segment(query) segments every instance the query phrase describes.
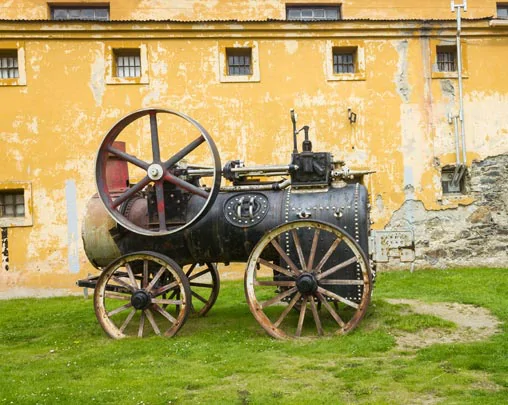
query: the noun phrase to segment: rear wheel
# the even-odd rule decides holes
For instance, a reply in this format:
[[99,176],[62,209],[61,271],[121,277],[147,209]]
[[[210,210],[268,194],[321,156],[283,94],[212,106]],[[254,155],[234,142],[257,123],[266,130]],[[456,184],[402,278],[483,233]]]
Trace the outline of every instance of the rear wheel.
[[368,261],[360,246],[346,233],[338,227],[323,222],[302,220],[290,222],[277,227],[265,234],[254,248],[248,261],[245,276],[245,291],[250,310],[258,322],[272,337],[279,338],[310,336],[320,336],[336,333],[345,333],[355,328],[365,314],[370,300],[372,280]]

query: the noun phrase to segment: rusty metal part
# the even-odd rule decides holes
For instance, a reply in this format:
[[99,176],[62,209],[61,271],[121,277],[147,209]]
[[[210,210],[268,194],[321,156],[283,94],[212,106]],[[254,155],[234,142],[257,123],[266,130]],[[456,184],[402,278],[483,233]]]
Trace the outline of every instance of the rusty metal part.
[[[99,195],[109,214],[122,226],[138,234],[154,236],[166,235],[183,230],[203,217],[212,205],[219,191],[221,166],[220,159],[216,146],[208,133],[198,122],[183,114],[172,110],[151,108],[139,110],[124,117],[115,124],[106,135],[100,146],[96,161],[96,179]],[[166,160],[161,160],[157,119],[157,114],[170,114],[181,118],[190,123],[199,130],[200,135],[185,147]],[[170,173],[182,159],[197,148],[203,143],[207,143],[213,162],[211,191],[207,191],[191,182],[186,181]],[[115,142],[122,131],[131,123],[145,116],[149,116],[152,151],[152,162],[145,162],[123,151],[115,146]],[[165,183],[171,184],[180,189],[204,199],[200,210],[183,224],[176,226],[168,227],[166,223],[166,213],[167,209],[163,189]],[[132,222],[118,210],[120,206],[152,183],[156,190],[158,221],[153,228],[144,228]],[[111,155],[130,164],[146,171],[146,176],[137,183],[122,193],[115,196],[107,180],[110,176],[107,171],[111,169],[108,159]]]
[[216,265],[212,263],[206,263],[202,265],[195,263],[183,269],[188,279],[191,290],[192,300],[191,313],[201,316],[206,315],[215,303],[219,293],[220,287],[220,277]]
[[191,293],[189,283],[181,268],[172,260],[162,254],[153,252],[137,252],[120,257],[104,269],[97,281],[94,294],[94,305],[96,317],[104,330],[110,337],[117,339],[129,336],[145,337],[155,334],[169,337],[175,335],[185,322],[189,313],[191,302]]
[[[245,293],[250,310],[258,322],[271,336],[281,339],[293,337],[323,335],[338,333],[347,333],[356,327],[365,314],[370,300],[372,284],[372,278],[368,260],[360,245],[342,229],[325,222],[304,220],[289,222],[279,226],[266,233],[254,248],[248,260],[245,275]],[[350,298],[347,294],[359,288],[360,296]],[[273,257],[273,247],[279,252],[276,258],[267,261],[266,257]],[[296,307],[298,312],[292,311]]]
[[122,255],[112,236],[110,231],[116,229],[116,223],[113,218],[108,215],[97,194],[91,198],[87,204],[82,226],[82,238],[85,252],[89,260],[93,266],[99,269],[104,267]]

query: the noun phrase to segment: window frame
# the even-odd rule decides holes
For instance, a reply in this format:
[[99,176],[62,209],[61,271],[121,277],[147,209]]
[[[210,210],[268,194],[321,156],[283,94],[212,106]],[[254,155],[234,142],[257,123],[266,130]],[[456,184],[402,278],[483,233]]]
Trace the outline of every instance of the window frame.
[[[260,82],[259,54],[258,41],[222,41],[217,44],[217,48],[219,63],[218,81],[224,83],[255,82]],[[246,74],[230,75],[228,68],[228,52],[234,51],[236,49],[250,49],[250,63],[251,67],[250,74]]]
[[[342,4],[325,4],[299,3],[293,4],[289,3],[291,4],[286,4],[286,14],[285,16],[287,21],[339,21],[343,19],[342,14]],[[312,11],[313,15],[310,17],[290,18],[290,11],[301,11],[308,10]],[[337,18],[326,18],[326,10],[332,10],[337,11]],[[324,10],[324,17],[315,17],[314,15],[317,10]]]
[[2,53],[9,54],[16,54],[18,69],[18,77],[14,78],[0,78],[0,86],[26,86],[27,82],[26,78],[27,78],[26,72],[25,61],[25,52],[24,43],[20,42],[2,42],[0,45],[0,56]]
[[[127,84],[136,85],[149,84],[149,74],[147,45],[136,41],[120,41],[118,42],[108,42],[105,44],[106,76],[105,82],[109,85],[116,85]],[[130,77],[121,77],[117,76],[117,55],[125,52],[127,54],[134,50],[139,50],[140,64],[140,76]]]
[[[356,42],[340,40],[329,40],[326,44],[326,72],[328,81],[362,81],[366,80],[365,50],[362,42]],[[334,54],[352,54],[353,58],[354,72],[335,72],[334,63]]]
[[24,211],[24,216],[0,216],[0,228],[33,226],[32,203],[32,187],[31,182],[15,181],[10,182],[0,182],[0,193],[13,193],[21,190],[23,191]]
[[[499,19],[508,19],[508,3],[503,3],[503,2],[501,3],[496,3],[496,18]],[[506,13],[506,15],[505,16],[501,16],[499,15],[499,11],[500,9],[505,11]]]
[[[436,66],[438,72],[447,73],[458,73],[458,54],[456,45],[446,46],[439,46],[439,44],[436,48]],[[452,56],[451,60],[440,60],[440,55],[447,57],[451,55]],[[441,66],[445,67],[451,64],[453,69],[450,70],[441,68]]]
[[[53,3],[48,3],[49,15],[49,19],[53,21],[96,21],[94,22],[111,21],[111,16],[110,3],[103,3],[105,2],[97,3],[57,3],[51,2]],[[55,18],[54,15],[55,10],[96,10],[100,10],[98,9],[107,10],[107,19],[97,18],[73,18]]]
[[[235,76],[252,75],[252,48],[241,48],[237,47],[235,48],[226,48],[226,54],[227,76]],[[231,62],[231,58],[248,58],[248,64],[244,63],[232,64]],[[232,73],[232,69],[239,69],[239,73]],[[249,68],[247,72],[242,72],[241,70],[247,68],[245,67]]]
[[[114,67],[113,73],[116,78],[141,78],[141,52],[139,48],[130,48],[132,49],[124,48],[118,49],[113,49]],[[120,65],[119,62],[119,58],[130,58],[134,56],[134,64],[132,67],[129,62],[125,65],[126,64]],[[120,69],[124,69],[123,70],[125,74],[125,69],[129,69],[133,68],[135,73],[134,75],[120,75]],[[139,74],[136,74],[136,71],[139,71]]]
[[[431,75],[432,79],[458,79],[458,53],[456,47],[456,41],[452,40],[439,40],[435,39],[430,41],[430,55]],[[440,71],[438,68],[438,49],[442,49],[451,48],[455,48],[455,55],[456,71]],[[469,76],[468,69],[468,44],[465,42],[461,42],[462,64],[462,78],[466,80]]]

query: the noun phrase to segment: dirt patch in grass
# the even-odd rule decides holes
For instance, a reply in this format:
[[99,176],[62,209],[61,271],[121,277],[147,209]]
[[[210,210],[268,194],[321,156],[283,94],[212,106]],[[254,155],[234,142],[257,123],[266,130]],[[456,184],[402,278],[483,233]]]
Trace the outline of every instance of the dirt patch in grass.
[[397,346],[402,349],[417,349],[439,343],[447,343],[470,342],[484,340],[497,333],[501,322],[486,309],[481,307],[465,304],[437,302],[439,303],[428,303],[416,300],[404,299],[388,299],[385,301],[395,305],[401,304],[408,305],[410,311],[416,313],[436,316],[454,323],[457,327],[452,330],[446,330],[435,328],[428,328],[412,333],[402,332],[397,332],[396,337]]

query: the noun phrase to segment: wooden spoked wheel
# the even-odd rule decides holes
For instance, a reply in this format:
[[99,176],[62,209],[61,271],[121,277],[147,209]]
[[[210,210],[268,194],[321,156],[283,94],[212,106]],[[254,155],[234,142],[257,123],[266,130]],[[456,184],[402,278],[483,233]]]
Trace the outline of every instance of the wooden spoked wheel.
[[106,333],[111,337],[117,339],[129,336],[144,337],[154,335],[174,336],[186,321],[190,309],[191,297],[190,287],[187,279],[181,268],[172,260],[165,256],[154,252],[138,252],[123,256],[116,260],[105,268],[98,280],[94,295],[94,304],[96,317]]
[[266,233],[253,249],[248,262],[245,277],[245,292],[250,310],[261,326],[273,337],[280,338],[323,336],[338,333],[346,333],[356,327],[364,315],[370,301],[372,278],[367,258],[358,243],[338,227],[319,221],[302,220],[290,222],[277,227]]
[[[120,119],[109,131],[100,145],[96,161],[96,181],[99,195],[107,211],[120,225],[136,233],[149,236],[158,236],[171,234],[184,229],[196,222],[206,214],[215,200],[219,191],[221,176],[221,164],[218,151],[210,135],[199,123],[186,115],[172,110],[149,108],[136,111]],[[158,121],[164,115],[175,116],[181,118],[191,124],[198,131],[198,136],[180,150],[172,152],[172,156],[161,156],[161,146],[166,142],[170,143],[171,139],[160,139]],[[116,147],[115,143],[123,131],[132,123],[148,115],[150,122],[150,129],[151,157],[144,160],[123,151]],[[131,221],[123,212],[122,205],[150,186],[155,190],[157,217],[156,223],[151,223],[146,226],[142,226]],[[164,188],[167,184],[192,196],[196,196],[202,200],[201,208],[193,216],[174,224],[168,221],[168,211],[171,207],[171,201],[166,201]],[[212,166],[199,176],[211,176],[211,187],[207,189],[200,187],[189,174],[190,167],[185,168],[178,165],[193,152],[203,144],[208,146],[208,155],[212,161]],[[115,176],[115,167],[109,167],[107,163],[110,156],[114,156],[134,168],[140,169],[144,176],[136,183],[123,190],[119,194],[110,188],[107,179]],[[179,137],[175,130],[174,137]]]
[[195,314],[198,316],[204,316],[212,307],[214,305],[219,293],[220,283],[219,273],[215,264],[211,263],[199,264],[195,263],[184,269],[185,273],[190,285],[192,298],[191,313]]

